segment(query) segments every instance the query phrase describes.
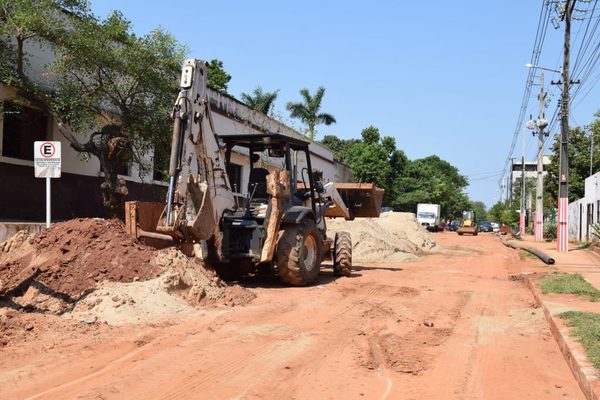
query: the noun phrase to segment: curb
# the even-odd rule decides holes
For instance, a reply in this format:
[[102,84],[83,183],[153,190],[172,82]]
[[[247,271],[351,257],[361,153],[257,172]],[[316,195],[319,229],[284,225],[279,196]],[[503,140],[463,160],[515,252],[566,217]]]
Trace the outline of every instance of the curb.
[[561,332],[561,331],[553,316],[543,302],[535,285],[527,274],[522,274],[517,278],[523,281],[530,290],[533,295],[537,305],[543,310],[546,319],[549,325],[550,330],[574,376],[587,400],[600,400],[594,389],[592,383],[593,380],[597,380],[596,373],[594,369],[581,364],[588,363],[586,358],[578,357],[569,346],[568,331]]

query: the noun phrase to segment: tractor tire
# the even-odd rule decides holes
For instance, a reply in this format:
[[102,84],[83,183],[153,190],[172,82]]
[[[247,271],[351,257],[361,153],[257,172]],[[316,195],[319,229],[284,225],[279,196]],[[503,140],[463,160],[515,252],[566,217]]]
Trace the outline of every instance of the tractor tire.
[[339,232],[335,234],[333,254],[333,270],[335,276],[350,276],[352,267],[352,247],[351,234],[348,232]]
[[284,228],[281,236],[277,244],[276,253],[276,263],[279,276],[282,282],[291,286],[305,286],[315,282],[319,277],[322,253],[322,238],[317,228],[312,221],[297,225],[289,225]]

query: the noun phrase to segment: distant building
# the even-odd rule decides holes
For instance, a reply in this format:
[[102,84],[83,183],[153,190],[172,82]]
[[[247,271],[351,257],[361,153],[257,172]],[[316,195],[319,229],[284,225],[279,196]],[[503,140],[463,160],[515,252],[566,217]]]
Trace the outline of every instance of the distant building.
[[[516,188],[520,187],[523,177],[523,163],[514,159],[513,160],[511,166],[511,171],[507,188],[508,198],[509,204],[514,204],[514,200],[519,204],[520,199],[515,199]],[[537,179],[537,161],[525,161],[525,171],[524,175],[526,179]],[[542,155],[543,171],[543,176],[547,176],[547,168],[550,163],[550,155]],[[526,204],[527,208],[531,210],[531,205]]]

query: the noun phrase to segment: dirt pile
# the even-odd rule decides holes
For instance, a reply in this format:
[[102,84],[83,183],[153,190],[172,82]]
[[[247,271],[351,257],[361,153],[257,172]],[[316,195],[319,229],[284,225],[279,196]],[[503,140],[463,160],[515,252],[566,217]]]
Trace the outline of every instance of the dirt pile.
[[128,283],[104,282],[93,292],[79,301],[67,316],[84,321],[105,321],[113,326],[134,322],[142,322],[183,313],[192,313],[194,305],[208,305],[229,306],[242,305],[251,301],[256,296],[251,292],[237,285],[229,286],[212,271],[204,268],[174,248],[156,251],[152,263],[160,267],[163,272],[159,277],[151,280]]
[[122,319],[163,314],[183,310],[186,305],[202,305],[211,304],[226,305],[245,304],[253,298],[252,293],[240,287],[230,287],[211,271],[204,268],[175,249],[155,250],[140,243],[128,235],[120,221],[99,219],[77,219],[57,224],[32,238],[21,232],[0,245],[0,299],[14,308],[59,314],[71,311],[77,315],[90,314],[92,319],[111,320],[114,309],[127,310]]
[[57,312],[67,308],[96,286],[98,282],[106,280],[122,282],[131,282],[135,280],[145,280],[155,277],[161,272],[159,267],[152,264],[152,249],[142,245],[126,234],[123,224],[116,220],[90,219],[77,219],[55,224],[52,228],[28,238],[24,238],[24,233],[20,232],[3,244],[1,248],[9,250],[0,254],[0,296],[13,294],[17,304],[29,306],[36,310]]
[[425,229],[419,225],[413,213],[387,212],[381,214],[380,218],[359,218],[352,221],[346,221],[342,219],[333,219],[327,220],[328,233],[332,238],[335,232],[346,231],[351,233],[353,245],[353,261],[358,262],[399,262],[417,259],[419,255],[423,254],[434,247],[435,243]]

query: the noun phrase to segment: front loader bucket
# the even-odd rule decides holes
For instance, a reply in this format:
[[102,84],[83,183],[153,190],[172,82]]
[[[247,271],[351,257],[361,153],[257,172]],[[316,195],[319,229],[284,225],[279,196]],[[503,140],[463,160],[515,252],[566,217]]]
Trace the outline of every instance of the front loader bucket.
[[[335,188],[339,193],[349,211],[350,219],[358,217],[367,217],[374,218],[379,217],[383,198],[385,190],[377,187],[371,183],[334,183]],[[343,214],[336,205],[325,210],[325,217],[343,217]]]

